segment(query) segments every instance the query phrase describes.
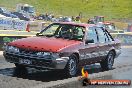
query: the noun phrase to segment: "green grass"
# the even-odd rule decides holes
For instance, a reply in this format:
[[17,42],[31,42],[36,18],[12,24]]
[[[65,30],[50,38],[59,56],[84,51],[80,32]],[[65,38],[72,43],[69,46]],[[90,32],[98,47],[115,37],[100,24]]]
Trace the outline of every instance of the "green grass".
[[132,18],[132,0],[0,0],[0,6],[4,6],[7,7],[11,9],[15,9],[16,5],[16,4],[21,3],[27,3],[33,5],[36,9],[37,12],[42,13],[54,13],[56,15],[61,15],[76,16],[81,12],[83,17],[89,18],[94,16],[95,15],[102,15],[106,17],[106,19],[111,19],[128,18]]

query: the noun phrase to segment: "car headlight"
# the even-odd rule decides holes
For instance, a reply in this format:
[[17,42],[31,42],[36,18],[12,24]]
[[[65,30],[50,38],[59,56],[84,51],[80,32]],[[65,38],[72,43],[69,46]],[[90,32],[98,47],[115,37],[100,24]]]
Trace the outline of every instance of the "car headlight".
[[39,56],[48,56],[49,55],[55,58],[59,58],[60,57],[59,53],[46,52],[37,52],[36,54]]
[[14,49],[14,47],[12,46],[8,46],[7,49],[9,51],[13,51]]
[[19,53],[17,52],[19,52],[19,48],[12,46],[6,46],[5,50],[11,52]]
[[19,49],[15,47],[14,50],[14,52],[18,53],[19,51]]
[[49,52],[37,52],[37,55],[40,56],[44,56],[51,55],[51,53]]

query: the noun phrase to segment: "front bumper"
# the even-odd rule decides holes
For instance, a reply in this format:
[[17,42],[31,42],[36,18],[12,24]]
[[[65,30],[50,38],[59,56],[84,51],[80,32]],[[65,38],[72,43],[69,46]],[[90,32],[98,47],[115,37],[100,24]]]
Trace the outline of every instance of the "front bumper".
[[[41,57],[28,55],[24,55],[15,53],[8,52],[4,52],[3,54],[6,60],[7,61],[11,63],[21,64],[26,66],[29,67],[37,68],[48,69],[64,69],[66,65],[68,60],[69,60],[69,57],[59,57],[61,58],[57,57],[59,58],[54,58],[50,56]],[[20,59],[24,59],[29,61],[32,63],[20,63]]]

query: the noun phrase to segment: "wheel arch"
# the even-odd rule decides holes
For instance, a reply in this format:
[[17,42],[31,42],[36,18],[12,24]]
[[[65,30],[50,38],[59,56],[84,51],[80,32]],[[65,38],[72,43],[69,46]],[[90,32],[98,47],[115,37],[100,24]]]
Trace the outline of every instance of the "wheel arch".
[[76,52],[72,54],[75,55],[77,56],[77,63],[79,63],[79,53]]
[[116,52],[115,49],[113,49],[109,51],[110,53],[110,51],[114,52],[114,58],[116,56]]

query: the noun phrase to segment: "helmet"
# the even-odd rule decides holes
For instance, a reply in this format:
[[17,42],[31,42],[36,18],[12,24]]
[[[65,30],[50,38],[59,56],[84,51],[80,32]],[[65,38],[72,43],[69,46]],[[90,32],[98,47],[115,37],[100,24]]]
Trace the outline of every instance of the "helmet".
[[62,34],[60,34],[62,38],[70,38],[71,36],[71,29],[70,29],[67,27],[62,27],[61,31],[59,32]]
[[77,35],[79,31],[78,29],[74,29],[73,31],[73,35]]

